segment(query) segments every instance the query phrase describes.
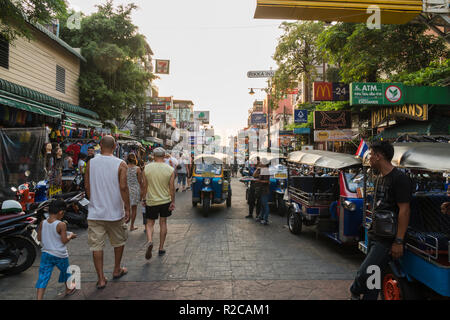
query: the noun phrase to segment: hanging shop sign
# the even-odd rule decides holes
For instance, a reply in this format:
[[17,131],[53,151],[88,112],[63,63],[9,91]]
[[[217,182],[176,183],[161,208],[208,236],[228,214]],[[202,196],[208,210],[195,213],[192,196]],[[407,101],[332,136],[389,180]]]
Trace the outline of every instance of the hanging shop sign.
[[350,141],[352,138],[352,131],[350,130],[315,130],[314,133],[314,141],[316,142],[337,141]]
[[158,74],[169,74],[170,68],[170,60],[156,60],[156,64],[155,73]]
[[297,123],[307,123],[308,121],[308,111],[306,110],[294,110],[294,122]]
[[347,129],[351,128],[351,111],[314,111],[314,129],[318,130],[337,129]]
[[166,113],[162,112],[158,112],[160,113],[151,113],[150,116],[150,123],[153,124],[158,124],[165,123],[166,121]]
[[310,134],[311,130],[310,128],[294,128],[294,134]]
[[428,121],[428,105],[408,104],[404,104],[406,105],[398,106],[386,107],[376,110],[372,110],[372,127],[376,127],[388,119],[400,118],[404,118],[416,120],[421,121]]
[[313,101],[348,101],[350,97],[350,90],[349,85],[344,83],[320,82],[313,82]]
[[252,113],[251,116],[251,123],[252,125],[265,124],[267,123],[267,114],[263,113]]
[[342,83],[332,83],[332,100],[335,101],[348,101],[350,98],[350,89],[348,84]]
[[366,104],[379,105],[400,105],[404,103],[404,89],[403,84],[399,83],[351,83],[350,88],[350,105],[362,105]]
[[248,78],[270,78],[274,77],[275,73],[275,71],[273,70],[268,70],[266,71],[249,71],[247,74]]

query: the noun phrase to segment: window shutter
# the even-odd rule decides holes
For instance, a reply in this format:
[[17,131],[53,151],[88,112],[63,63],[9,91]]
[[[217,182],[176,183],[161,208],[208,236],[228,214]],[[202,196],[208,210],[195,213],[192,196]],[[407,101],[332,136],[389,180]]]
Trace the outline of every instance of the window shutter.
[[8,69],[9,69],[9,43],[5,38],[0,35],[0,67],[2,67]]
[[56,68],[56,90],[62,93],[65,93],[65,69],[62,67],[57,65]]

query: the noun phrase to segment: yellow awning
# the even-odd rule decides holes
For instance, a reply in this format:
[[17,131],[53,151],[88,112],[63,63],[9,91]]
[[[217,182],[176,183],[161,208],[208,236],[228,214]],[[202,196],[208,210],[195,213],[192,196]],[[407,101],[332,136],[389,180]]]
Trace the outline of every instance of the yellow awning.
[[422,1],[418,0],[374,0],[370,1],[364,0],[343,1],[337,0],[317,1],[283,0],[257,0],[257,7],[255,13],[255,18],[262,19],[280,19],[303,20],[337,21],[348,22],[365,23],[370,15],[366,13],[367,8],[372,5],[377,5],[381,11],[381,24],[403,24],[409,22],[422,12]]

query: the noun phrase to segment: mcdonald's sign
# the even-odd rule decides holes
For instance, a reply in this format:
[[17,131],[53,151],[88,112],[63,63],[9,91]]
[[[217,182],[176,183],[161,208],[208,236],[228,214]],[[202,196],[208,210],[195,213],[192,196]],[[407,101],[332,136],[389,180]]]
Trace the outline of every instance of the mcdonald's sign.
[[313,85],[313,100],[316,101],[332,101],[333,99],[333,84],[330,82],[314,82]]

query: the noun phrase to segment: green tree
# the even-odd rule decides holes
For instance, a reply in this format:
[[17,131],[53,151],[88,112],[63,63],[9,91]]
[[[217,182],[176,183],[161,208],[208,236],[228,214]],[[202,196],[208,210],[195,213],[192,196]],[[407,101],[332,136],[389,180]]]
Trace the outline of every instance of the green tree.
[[273,58],[278,65],[278,69],[273,80],[275,91],[274,102],[278,101],[283,96],[286,89],[291,89],[299,83],[302,77],[305,81],[307,89],[305,93],[307,102],[312,100],[309,94],[312,80],[316,73],[315,67],[322,62],[322,56],[316,45],[317,38],[324,29],[324,23],[318,22],[305,21],[292,23],[284,22],[279,26],[285,32],[280,38]]
[[394,76],[391,80],[397,82],[402,82],[407,85],[416,86],[450,86],[450,59],[446,59],[441,63],[438,61],[433,61],[428,67],[424,68],[412,73],[404,72]]
[[54,19],[61,15],[65,14],[67,11],[66,1],[62,0],[32,0],[22,1],[0,0],[0,35],[10,41],[14,40],[18,37],[25,37],[29,39],[32,37],[28,23],[39,23],[44,24],[49,23]]
[[441,38],[424,32],[428,29],[424,24],[383,25],[381,29],[369,30],[365,24],[339,23],[323,31],[318,38],[318,45],[329,62],[339,67],[343,82],[362,81],[377,82],[382,76],[388,78],[399,72],[414,72],[429,65],[429,63],[437,58],[448,55],[444,42]]
[[150,87],[150,81],[155,78],[151,71],[150,58],[151,50],[144,36],[138,33],[137,28],[131,21],[131,12],[137,8],[135,4],[130,4],[126,6],[120,5],[115,9],[112,1],[108,1],[106,4],[97,6],[98,11],[89,16],[83,17],[80,30],[69,30],[66,26],[66,21],[63,22],[61,37],[72,46],[81,48],[83,56],[87,59],[87,63],[82,64],[79,82],[80,86],[80,104],[96,111],[100,116],[102,120],[111,119],[121,119],[124,112],[143,105],[146,97],[145,93]]

